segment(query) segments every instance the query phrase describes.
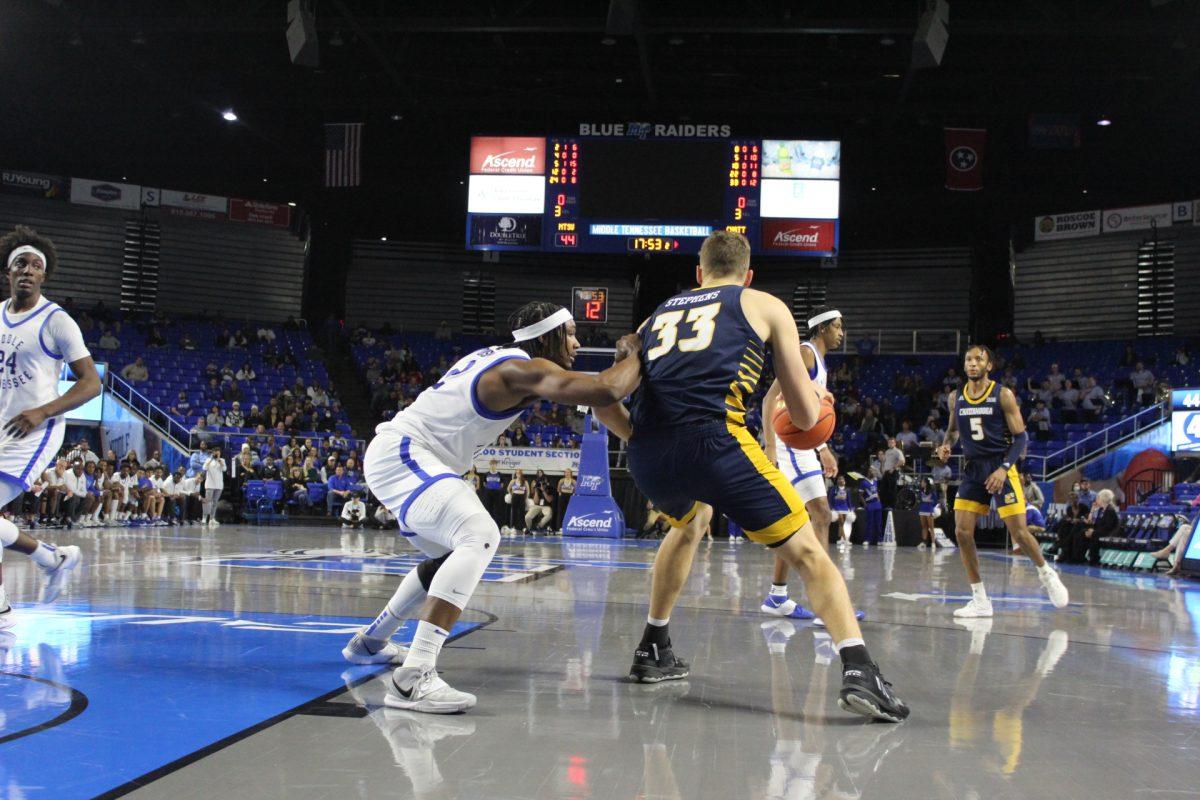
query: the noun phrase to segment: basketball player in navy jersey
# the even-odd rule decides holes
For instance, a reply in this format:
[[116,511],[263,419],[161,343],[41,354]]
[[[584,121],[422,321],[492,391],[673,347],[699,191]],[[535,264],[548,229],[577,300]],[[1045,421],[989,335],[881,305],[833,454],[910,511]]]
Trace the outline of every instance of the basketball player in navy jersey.
[[[63,441],[66,414],[101,393],[101,382],[78,325],[56,304],[41,296],[42,284],[54,273],[58,259],[53,243],[30,228],[19,226],[0,239],[0,261],[4,266],[11,293],[0,307],[0,446],[0,508],[28,489],[55,459]],[[20,532],[10,520],[0,518],[0,563],[6,548],[28,555],[50,577],[41,595],[42,602],[52,601],[60,591],[64,576],[80,562],[81,552],[77,546],[56,547]],[[4,589],[0,571],[0,630],[13,626],[16,620]],[[59,396],[58,383],[63,361],[69,364],[78,380],[65,394]]]
[[994,614],[982,580],[974,537],[975,526],[979,516],[988,514],[993,500],[1013,540],[1036,565],[1039,578],[1053,605],[1061,609],[1069,603],[1068,592],[1054,569],[1044,559],[1036,541],[1027,529],[1025,500],[1020,479],[1015,465],[1024,454],[1028,439],[1018,403],[1013,393],[988,377],[994,361],[990,349],[981,345],[973,345],[965,352],[964,365],[967,381],[951,398],[949,424],[943,444],[937,450],[938,459],[947,460],[955,443],[961,439],[964,458],[962,480],[954,504],[956,534],[961,555],[972,588],[972,599],[953,613],[958,618],[988,618]]
[[908,716],[908,707],[892,691],[868,653],[843,580],[813,530],[802,498],[764,453],[746,427],[747,402],[761,376],[769,346],[792,420],[801,428],[815,425],[820,405],[819,395],[802,360],[799,335],[789,308],[774,296],[750,288],[750,243],[740,234],[717,230],[701,246],[697,278],[700,287],[667,299],[641,327],[642,384],[633,397],[632,415],[620,404],[596,410],[602,421],[621,437],[629,437],[628,464],[637,485],[673,526],[658,550],[652,574],[651,601],[647,624],[629,674],[632,680],[651,683],[684,678],[690,666],[674,655],[668,631],[669,616],[689,571],[697,540],[713,506],[717,506],[753,540],[775,550],[804,580],[812,606],[824,618],[843,663],[843,684],[838,701],[843,709],[881,720],[899,722]]

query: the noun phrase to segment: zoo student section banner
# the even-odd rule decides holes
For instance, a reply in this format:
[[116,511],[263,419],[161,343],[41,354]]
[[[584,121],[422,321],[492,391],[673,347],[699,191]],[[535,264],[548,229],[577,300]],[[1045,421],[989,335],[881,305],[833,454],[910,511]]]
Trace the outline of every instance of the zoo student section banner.
[[476,453],[473,463],[477,471],[482,474],[489,471],[489,463],[493,460],[498,461],[498,468],[501,472],[509,473],[518,468],[523,470],[527,476],[534,474],[538,468],[548,473],[562,474],[566,468],[570,468],[578,475],[580,459],[580,451],[576,449],[525,448],[488,446]]

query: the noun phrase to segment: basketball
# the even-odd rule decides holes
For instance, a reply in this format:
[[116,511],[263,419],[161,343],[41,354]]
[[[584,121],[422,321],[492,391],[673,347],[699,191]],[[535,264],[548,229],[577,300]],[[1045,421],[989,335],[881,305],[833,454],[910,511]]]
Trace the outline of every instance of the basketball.
[[836,428],[836,417],[832,395],[823,398],[817,421],[812,428],[804,431],[793,424],[785,404],[781,399],[773,415],[773,427],[782,442],[789,447],[798,450],[811,450],[828,441]]

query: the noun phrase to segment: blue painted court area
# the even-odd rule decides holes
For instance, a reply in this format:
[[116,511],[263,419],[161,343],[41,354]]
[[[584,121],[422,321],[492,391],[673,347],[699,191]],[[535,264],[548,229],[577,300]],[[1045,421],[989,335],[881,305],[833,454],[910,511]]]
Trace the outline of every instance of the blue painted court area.
[[[329,693],[343,690],[346,665],[339,653],[347,638],[364,623],[359,619],[260,613],[235,616],[227,613],[65,606],[20,608],[20,623],[12,632],[0,633],[0,797],[90,798],[99,795]],[[482,623],[458,623],[451,632],[455,638],[480,627]],[[414,623],[406,623],[396,639],[410,642]],[[353,678],[377,673],[377,668],[354,668]]]

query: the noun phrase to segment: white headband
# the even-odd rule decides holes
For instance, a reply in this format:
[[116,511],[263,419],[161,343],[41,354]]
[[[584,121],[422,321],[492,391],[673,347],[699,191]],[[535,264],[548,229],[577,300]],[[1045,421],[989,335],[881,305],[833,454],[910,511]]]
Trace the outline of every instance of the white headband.
[[826,322],[843,317],[839,310],[829,310],[831,311],[824,312],[808,320],[808,328],[812,329],[825,322]]
[[573,319],[570,311],[564,307],[560,309],[537,323],[513,331],[514,342],[520,342],[535,339]]
[[47,264],[47,260],[43,252],[37,248],[29,245],[23,245],[13,250],[9,255],[6,266],[6,270],[10,270],[15,259],[23,254],[32,254],[38,256],[41,260],[44,268]]

